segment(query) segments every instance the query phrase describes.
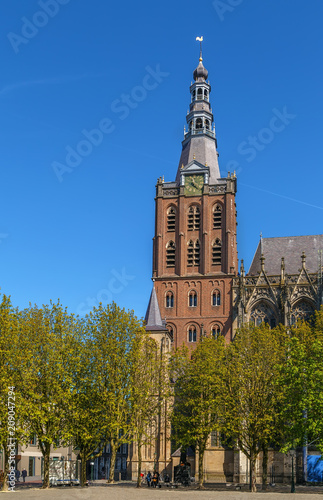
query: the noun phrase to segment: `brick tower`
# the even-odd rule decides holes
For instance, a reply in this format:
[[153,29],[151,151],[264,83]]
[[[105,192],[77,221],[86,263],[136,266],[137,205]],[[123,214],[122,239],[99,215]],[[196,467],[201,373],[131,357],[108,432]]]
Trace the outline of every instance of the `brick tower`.
[[212,111],[209,98],[211,90],[207,71],[204,66],[201,52],[198,66],[193,73],[194,82],[190,87],[191,101],[187,118],[187,132],[184,128],[184,137],[178,170],[175,182],[165,182],[162,178],[158,179],[156,190],[156,209],[155,232],[153,250],[153,278],[161,316],[166,322],[176,348],[184,343],[193,347],[202,335],[224,335],[227,341],[231,341],[232,329],[232,282],[238,268],[236,236],[236,208],[235,204],[236,182],[235,173],[221,179],[218,162],[217,143]]

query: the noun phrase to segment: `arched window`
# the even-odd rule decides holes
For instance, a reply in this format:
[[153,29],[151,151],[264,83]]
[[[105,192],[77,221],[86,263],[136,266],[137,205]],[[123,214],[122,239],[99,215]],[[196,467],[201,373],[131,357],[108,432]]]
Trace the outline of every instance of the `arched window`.
[[203,122],[201,118],[197,118],[196,121],[196,129],[202,129],[203,127]]
[[198,230],[200,227],[200,211],[199,207],[195,206],[191,206],[188,213],[188,230]]
[[174,340],[174,330],[172,325],[167,325],[167,328],[171,338],[171,342],[175,341]]
[[208,91],[206,88],[204,91],[204,99],[207,100],[208,100]]
[[205,120],[205,126],[208,131],[210,128],[210,121],[209,120]]
[[194,290],[193,290],[189,292],[189,306],[192,307],[197,307],[197,292]]
[[176,216],[176,212],[174,208],[172,207],[170,207],[167,212],[167,231],[175,231]]
[[167,243],[166,248],[166,266],[169,267],[174,267],[175,265],[175,243],[172,241],[171,241]]
[[221,264],[222,248],[221,241],[218,239],[216,239],[212,246],[212,264],[215,265],[219,265]]
[[194,101],[195,100],[196,94],[196,92],[194,88],[192,95]]
[[197,338],[197,334],[196,327],[193,325],[189,327],[188,332],[188,341],[191,342],[196,342]]
[[203,100],[203,90],[202,88],[198,88],[197,93],[197,99],[201,100],[202,98]]
[[262,324],[260,323],[265,323],[269,325],[272,329],[273,328],[275,327],[277,323],[275,315],[271,307],[264,302],[260,302],[254,306],[251,312],[250,317],[251,322],[256,326],[260,326]]
[[221,326],[217,324],[216,324],[212,326],[211,333],[214,338],[218,338],[221,334]]
[[314,313],[314,309],[313,307],[308,301],[304,300],[300,300],[293,306],[291,314],[291,325],[296,325],[298,321],[309,321],[313,315]]
[[221,228],[222,218],[222,208],[220,205],[216,205],[213,210],[213,228],[216,229]]
[[220,291],[216,290],[212,292],[212,304],[213,306],[217,306],[221,305],[221,295]]
[[169,291],[167,291],[166,294],[166,308],[173,308],[174,306],[174,296],[173,292]]

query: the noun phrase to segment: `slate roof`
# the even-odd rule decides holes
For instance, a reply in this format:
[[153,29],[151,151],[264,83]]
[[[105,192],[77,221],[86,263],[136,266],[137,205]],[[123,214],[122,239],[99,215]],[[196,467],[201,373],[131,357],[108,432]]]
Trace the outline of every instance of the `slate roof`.
[[201,134],[203,135],[191,135],[188,141],[183,141],[183,145],[176,178],[177,185],[179,184],[182,165],[186,166],[195,159],[203,165],[207,164],[210,172],[209,181],[209,185],[217,184],[221,176],[220,173],[218,161],[218,155],[216,149],[216,143],[214,138]]
[[165,323],[162,320],[159,307],[156,292],[154,287],[153,287],[150,298],[145,318],[146,326],[146,331],[153,331],[158,330],[165,331],[166,329]]
[[279,275],[281,271],[281,258],[285,257],[285,274],[298,274],[301,267],[301,255],[305,251],[306,259],[306,269],[311,273],[317,272],[319,268],[319,256],[318,251],[323,249],[323,235],[309,235],[307,236],[285,237],[263,238],[259,243],[248,273],[250,275],[256,275],[260,272],[261,266],[260,261],[261,253],[263,253],[265,258],[265,272],[269,275]]

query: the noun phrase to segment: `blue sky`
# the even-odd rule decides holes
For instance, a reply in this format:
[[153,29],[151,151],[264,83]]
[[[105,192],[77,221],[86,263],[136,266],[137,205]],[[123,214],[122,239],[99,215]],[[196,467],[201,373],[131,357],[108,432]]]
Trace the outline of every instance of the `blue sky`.
[[[323,210],[321,145],[323,108],[322,101],[322,37],[323,5],[320,0],[261,0],[234,0],[110,2],[99,0],[2,0],[1,5],[0,28],[1,81],[0,86],[0,162],[0,284],[2,292],[11,295],[14,305],[25,307],[29,302],[40,304],[59,298],[73,312],[83,314],[99,303],[113,300],[140,316],[144,316],[151,288],[152,239],[154,234],[154,200],[156,179],[162,175],[169,181],[174,180],[180,155],[192,73],[198,62],[199,49],[196,36],[204,35],[203,57],[212,87],[211,100],[215,118],[221,173],[237,169],[238,251],[249,267],[262,231],[264,237],[322,233]],[[92,150],[85,145],[86,134],[91,134]],[[79,148],[83,156],[73,154]]]

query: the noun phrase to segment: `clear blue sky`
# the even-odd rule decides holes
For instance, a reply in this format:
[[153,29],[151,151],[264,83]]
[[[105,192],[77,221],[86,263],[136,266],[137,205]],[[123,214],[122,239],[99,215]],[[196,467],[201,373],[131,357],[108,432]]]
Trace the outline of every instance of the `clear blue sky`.
[[[264,237],[323,233],[322,167],[321,150],[323,128],[322,79],[322,42],[323,4],[321,0],[246,0],[164,1],[114,2],[99,0],[2,0],[0,21],[1,55],[0,112],[1,129],[0,146],[0,286],[3,293],[10,294],[15,305],[23,308],[30,302],[40,304],[59,298],[73,312],[85,313],[100,300],[113,300],[140,316],[144,316],[151,289],[152,241],[154,233],[154,200],[156,179],[163,174],[168,182],[174,179],[180,155],[192,73],[198,62],[199,49],[195,36],[204,35],[204,61],[212,87],[211,99],[215,119],[221,172],[225,174],[234,164],[238,173],[238,254],[249,266],[262,230]],[[88,151],[84,134],[100,126],[106,131],[91,138],[97,143]],[[86,156],[66,159],[68,147],[79,147]],[[59,179],[52,165],[68,166]],[[147,76],[157,68],[163,75]],[[286,123],[274,118],[282,112]],[[122,104],[129,94],[136,98]],[[249,145],[255,136],[257,145]]]

